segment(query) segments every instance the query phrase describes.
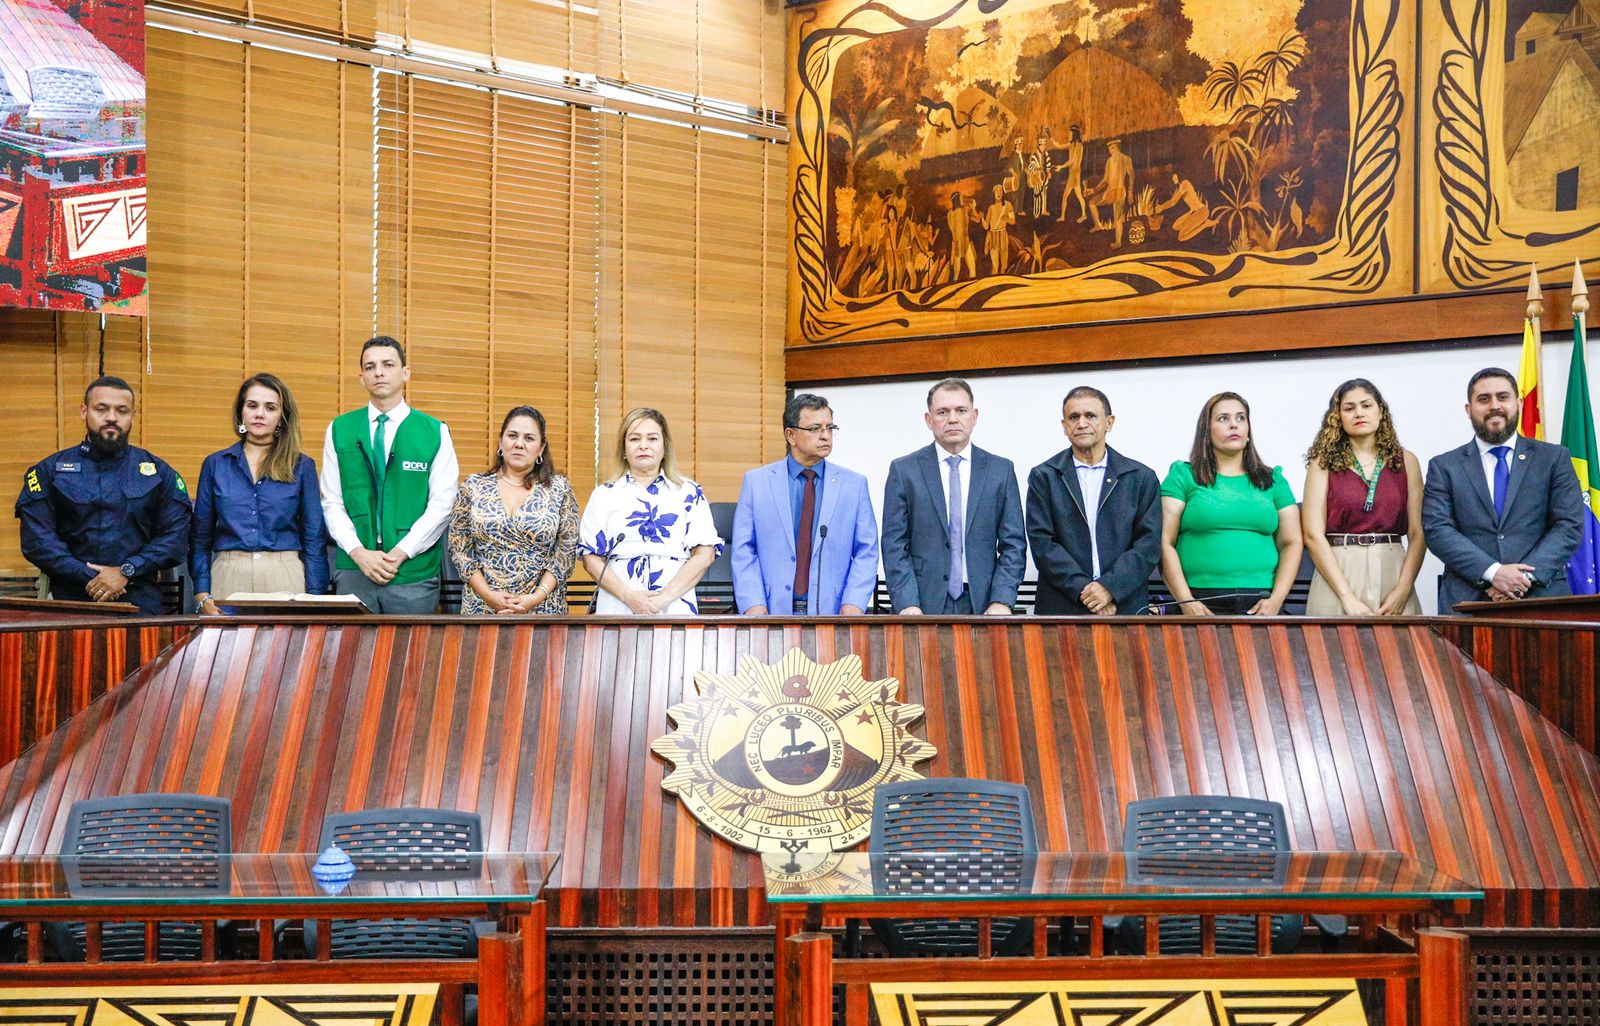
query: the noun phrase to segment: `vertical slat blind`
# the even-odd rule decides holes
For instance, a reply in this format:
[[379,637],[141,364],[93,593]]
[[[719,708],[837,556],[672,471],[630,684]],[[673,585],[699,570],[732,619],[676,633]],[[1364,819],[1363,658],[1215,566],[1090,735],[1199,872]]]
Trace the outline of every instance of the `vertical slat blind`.
[[[780,145],[637,114],[622,114],[396,71],[151,26],[147,36],[150,101],[152,313],[148,321],[108,318],[103,344],[99,317],[0,312],[0,353],[8,372],[0,409],[12,445],[0,458],[2,478],[20,484],[24,466],[81,437],[80,390],[102,365],[141,390],[136,438],[194,480],[203,456],[234,441],[228,408],[243,377],[270,370],[291,384],[303,412],[305,450],[318,459],[328,419],[366,399],[355,374],[360,341],[381,331],[409,342],[413,403],[449,423],[466,474],[486,467],[504,411],[525,402],[545,412],[557,463],[583,499],[610,472],[618,416],[630,405],[657,405],[672,419],[681,470],[699,479],[714,500],[733,500],[743,471],[781,453],[785,153]],[[369,41],[510,73],[603,75],[650,95],[663,91],[702,101],[708,110],[782,106],[782,7],[734,0],[605,0],[573,4],[563,0],[185,0],[172,6],[349,42]],[[28,573],[10,517],[0,519],[0,574]]]

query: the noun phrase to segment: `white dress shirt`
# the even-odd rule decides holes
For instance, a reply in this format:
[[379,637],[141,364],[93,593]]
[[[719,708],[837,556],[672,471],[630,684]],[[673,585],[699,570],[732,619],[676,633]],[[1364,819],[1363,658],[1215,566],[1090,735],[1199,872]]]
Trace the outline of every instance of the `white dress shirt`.
[[[1491,502],[1491,510],[1495,497],[1495,474],[1498,460],[1491,451],[1496,446],[1475,435],[1474,440],[1478,448]],[[1507,486],[1509,490],[1510,475],[1514,472],[1518,435],[1514,433],[1504,442],[1499,444],[1506,446],[1511,450],[1506,456],[1508,472]],[[1484,571],[1483,580],[1492,584],[1496,575],[1503,565],[1499,562],[1494,562]]]
[[1081,462],[1074,453],[1073,462],[1084,503],[1084,514],[1089,528],[1092,558],[1092,577],[1097,581],[1101,575],[1101,568],[1097,542],[1097,515],[1106,474],[1107,458],[1103,453],[1098,463],[1092,465]]
[[[941,486],[947,507],[949,498],[949,458],[953,456],[958,457],[957,471],[961,485],[963,509],[961,511],[963,533],[970,526],[967,522],[967,510],[969,506],[972,458],[970,443],[954,454],[935,444],[935,454],[939,464]],[[968,583],[965,555],[966,549],[963,543],[962,583]],[[949,523],[949,512],[947,508],[947,531]]]
[[[441,422],[440,449],[429,467],[428,496],[425,508],[408,533],[389,549],[402,551],[409,559],[427,550],[441,537],[449,520],[459,484],[459,466],[448,427]],[[328,533],[346,554],[363,545],[345,508],[331,422],[326,432],[320,480],[321,502]],[[403,401],[388,412],[388,420],[385,425],[385,448],[382,456],[386,462],[399,426],[411,412],[408,404]],[[369,402],[367,409],[369,428],[369,443],[373,439],[380,411]]]

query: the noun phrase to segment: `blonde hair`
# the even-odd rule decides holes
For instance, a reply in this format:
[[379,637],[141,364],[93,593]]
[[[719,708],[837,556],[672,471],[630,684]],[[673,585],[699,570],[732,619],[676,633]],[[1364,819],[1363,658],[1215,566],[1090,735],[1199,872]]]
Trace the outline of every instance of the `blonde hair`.
[[654,421],[660,428],[662,436],[662,457],[659,472],[675,485],[681,485],[684,480],[675,469],[672,436],[666,419],[660,411],[647,407],[638,407],[625,414],[618,431],[615,453],[617,471],[612,480],[619,480],[629,472],[630,468],[627,458],[627,437],[635,425],[644,420]]

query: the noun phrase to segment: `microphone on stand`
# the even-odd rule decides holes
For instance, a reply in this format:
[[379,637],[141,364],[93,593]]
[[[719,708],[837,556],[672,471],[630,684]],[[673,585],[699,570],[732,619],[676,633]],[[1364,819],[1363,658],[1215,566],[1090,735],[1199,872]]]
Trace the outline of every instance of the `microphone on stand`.
[[626,536],[626,531],[619,531],[614,537],[605,557],[601,573],[596,580],[595,592],[591,599],[588,610],[589,614],[594,614],[602,589],[602,585],[612,557],[609,553],[614,553]]
[[1258,598],[1265,597],[1258,589],[1231,593],[1225,593],[1208,596],[1206,600],[1195,598],[1188,600],[1171,600],[1164,602],[1152,602],[1143,607],[1142,612],[1160,615],[1164,610],[1170,607],[1179,607],[1189,601],[1200,602],[1203,606],[1208,600],[1250,597]]
[[[816,577],[820,577],[822,556],[828,532],[827,524],[820,524],[819,529],[819,540],[813,558],[817,571]],[[808,613],[814,615],[816,603],[808,599]],[[818,582],[814,577],[811,582],[811,591],[816,593]]]

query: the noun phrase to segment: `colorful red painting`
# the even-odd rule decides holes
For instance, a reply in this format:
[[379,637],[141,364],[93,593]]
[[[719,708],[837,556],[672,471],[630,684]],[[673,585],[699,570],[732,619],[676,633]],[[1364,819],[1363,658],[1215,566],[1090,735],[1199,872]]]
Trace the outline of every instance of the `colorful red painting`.
[[0,0],[0,305],[138,315],[147,312],[144,0]]

